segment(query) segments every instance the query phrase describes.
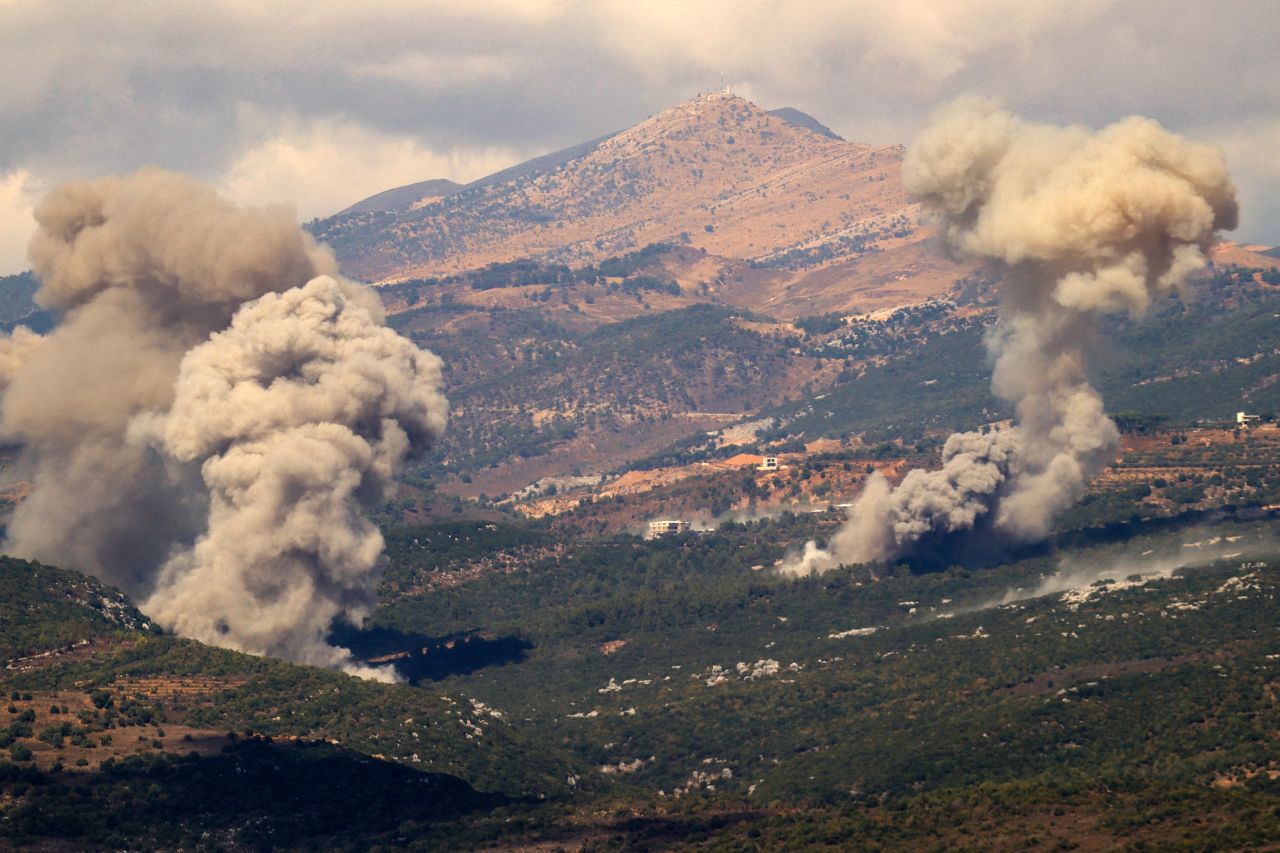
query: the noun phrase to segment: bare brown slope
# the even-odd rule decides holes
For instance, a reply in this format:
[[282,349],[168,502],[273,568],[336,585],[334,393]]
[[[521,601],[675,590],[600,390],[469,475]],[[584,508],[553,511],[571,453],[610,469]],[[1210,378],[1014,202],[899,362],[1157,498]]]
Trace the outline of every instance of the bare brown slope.
[[922,239],[913,242],[905,242],[884,251],[872,252],[820,267],[781,274],[772,271],[748,270],[739,276],[734,286],[723,288],[718,295],[726,303],[782,319],[788,319],[832,313],[867,314],[920,303],[930,298],[945,296],[959,279],[975,271],[976,264],[962,265],[945,256],[934,240]]
[[1233,265],[1258,269],[1280,269],[1280,257],[1265,253],[1275,251],[1273,247],[1244,244],[1228,241],[1222,241],[1213,247],[1210,257],[1215,264],[1224,265]]

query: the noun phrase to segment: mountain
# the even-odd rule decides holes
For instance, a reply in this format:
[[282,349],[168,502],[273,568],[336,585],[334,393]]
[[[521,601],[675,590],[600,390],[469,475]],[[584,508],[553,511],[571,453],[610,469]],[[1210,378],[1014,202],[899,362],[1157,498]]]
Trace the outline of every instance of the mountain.
[[[719,476],[718,462],[737,453],[796,452],[831,441],[844,452],[863,443],[936,441],[954,429],[969,429],[1011,416],[1006,404],[993,396],[983,338],[994,319],[990,278],[963,278],[940,299],[858,315],[830,313],[784,321],[706,296],[671,271],[721,262],[686,246],[635,253],[579,271],[522,265],[484,269],[448,282],[383,287],[394,328],[442,356],[452,409],[447,435],[418,474],[443,494],[492,498],[556,486],[548,512],[616,494],[615,478],[651,471],[653,478]],[[1232,418],[1236,411],[1280,412],[1280,349],[1273,318],[1280,309],[1280,272],[1226,266],[1197,283],[1197,300],[1156,304],[1142,320],[1110,321],[1092,373],[1113,412],[1140,412],[1183,428]],[[697,517],[719,516],[730,505],[711,497],[691,502]],[[799,493],[770,496],[784,506],[808,500]],[[856,484],[844,483],[831,501],[849,500]],[[718,293],[752,281],[732,278]],[[599,268],[616,274],[597,282]],[[655,496],[654,515],[666,511]]]
[[[431,179],[380,192],[339,211],[337,217],[355,214],[399,210],[447,196],[465,188],[489,186],[551,169],[584,156],[615,134],[608,134],[596,139],[533,158],[465,185],[446,179]],[[768,114],[779,118],[794,126],[804,128],[834,140],[844,141],[841,137],[809,115],[797,109],[787,107],[768,111]]]
[[[843,140],[811,116],[790,108],[768,111],[724,91],[676,104],[631,127],[512,167],[439,197],[428,196],[389,210],[343,213],[309,227],[336,250],[344,271],[377,283],[395,328],[443,357],[452,411],[448,435],[416,476],[445,495],[494,498],[553,489],[548,505],[562,508],[592,493],[582,480],[729,456],[737,445],[757,453],[825,441],[920,439],[949,429],[974,427],[1010,415],[991,394],[982,338],[993,317],[994,271],[959,262],[942,252],[901,185],[902,146],[875,147]],[[1212,334],[1203,320],[1221,307],[1257,303],[1264,320],[1276,261],[1263,247],[1222,244],[1213,255],[1218,268],[1254,270],[1187,314],[1154,314],[1178,343],[1222,368],[1216,384],[1194,375],[1162,377],[1157,343],[1136,330],[1126,352],[1143,370],[1113,370],[1102,353],[1099,377],[1118,406],[1187,423],[1245,408],[1268,411],[1275,406],[1267,334]],[[1178,404],[1171,388],[1193,385],[1195,402]],[[395,190],[408,198],[425,191],[415,185]]]
[[[317,238],[333,246],[346,273],[377,283],[453,274],[523,258],[549,263],[581,265],[656,243],[682,244],[718,257],[778,272],[756,301],[778,300],[803,277],[789,273],[825,270],[878,253],[917,256],[928,233],[917,226],[917,210],[902,190],[899,174],[904,148],[846,142],[812,118],[792,108],[769,113],[737,95],[720,92],[700,96],[663,111],[630,128],[486,177],[450,194],[378,211],[372,199],[310,226]],[[901,280],[912,278],[913,262],[892,262]],[[397,202],[420,191],[392,191]]]

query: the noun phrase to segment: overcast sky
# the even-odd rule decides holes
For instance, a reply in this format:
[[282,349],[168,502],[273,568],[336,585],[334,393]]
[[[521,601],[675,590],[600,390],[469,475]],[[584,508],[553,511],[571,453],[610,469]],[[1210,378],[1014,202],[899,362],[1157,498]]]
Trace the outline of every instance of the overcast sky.
[[1030,119],[1099,126],[1134,112],[1152,116],[1176,131],[1224,146],[1245,206],[1238,240],[1280,243],[1280,5],[1269,0],[1116,0],[686,0],[480,0],[351,2],[0,0],[0,273],[23,269],[31,207],[54,182],[156,165],[201,176],[243,203],[292,203],[302,220],[331,213],[374,192],[426,178],[473,179],[517,161],[629,126],[655,112],[725,82],[766,109],[792,105],[811,114],[850,140],[908,143],[936,105],[967,92],[996,96]]

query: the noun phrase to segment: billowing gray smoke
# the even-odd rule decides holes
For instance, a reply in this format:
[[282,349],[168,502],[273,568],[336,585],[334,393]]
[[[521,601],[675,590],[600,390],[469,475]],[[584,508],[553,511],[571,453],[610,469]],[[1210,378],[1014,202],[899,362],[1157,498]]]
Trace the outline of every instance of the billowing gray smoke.
[[349,654],[324,640],[331,619],[343,614],[359,619],[375,580],[383,541],[364,513],[385,498],[397,465],[441,434],[448,409],[440,389],[440,362],[385,327],[380,303],[368,289],[338,277],[333,257],[299,230],[287,210],[239,210],[202,185],[176,175],[149,170],[130,177],[63,186],[40,206],[30,256],[42,284],[36,300],[65,313],[62,323],[44,339],[21,329],[0,344],[0,429],[23,446],[23,463],[36,489],[16,510],[5,545],[7,552],[86,570],[131,592],[160,625],[217,645],[356,671]]
[[1237,211],[1233,188],[1220,150],[1192,143],[1143,118],[1128,118],[1098,132],[1025,123],[988,101],[964,99],[940,111],[912,147],[903,165],[904,184],[938,218],[944,241],[962,254],[1004,264],[999,321],[986,343],[994,359],[993,391],[1015,406],[1017,427],[1002,433],[953,435],[947,442],[941,471],[912,471],[896,489],[874,476],[827,550],[809,542],[803,553],[783,566],[785,572],[803,574],[848,564],[893,558],[927,535],[969,529],[981,519],[1012,539],[1034,540],[1045,536],[1055,515],[1077,499],[1115,451],[1119,436],[1088,376],[1087,352],[1103,313],[1124,311],[1138,317],[1155,298],[1184,290],[1188,275],[1202,267],[1217,230],[1235,228]]

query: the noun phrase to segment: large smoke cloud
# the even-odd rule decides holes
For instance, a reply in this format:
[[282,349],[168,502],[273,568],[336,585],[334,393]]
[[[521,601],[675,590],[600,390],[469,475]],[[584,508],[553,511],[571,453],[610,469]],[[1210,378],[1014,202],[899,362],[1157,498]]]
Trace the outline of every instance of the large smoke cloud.
[[329,622],[340,613],[358,617],[375,579],[382,540],[363,512],[384,498],[397,464],[442,433],[447,409],[440,387],[440,362],[386,328],[377,297],[338,275],[333,257],[297,228],[288,210],[239,210],[202,185],[174,174],[149,170],[130,177],[61,186],[40,205],[29,255],[42,284],[36,300],[64,312],[63,322],[44,339],[21,329],[0,345],[0,430],[19,443],[35,491],[15,510],[5,545],[8,552],[86,570],[131,592],[161,625],[218,645],[354,670],[349,654],[324,642]]
[[1102,314],[1115,311],[1139,316],[1155,298],[1183,291],[1189,274],[1201,268],[1217,230],[1235,228],[1238,206],[1220,151],[1190,142],[1143,118],[1129,118],[1097,132],[1026,123],[989,102],[967,98],[940,111],[912,147],[903,165],[904,185],[938,216],[943,239],[958,252],[1005,265],[997,326],[986,342],[994,360],[993,391],[1015,406],[1017,427],[1003,432],[955,434],[947,440],[940,471],[912,471],[895,490],[875,476],[851,511],[849,521],[824,550],[812,543],[783,569],[800,575],[844,564],[882,560],[902,554],[924,536],[969,529],[981,520],[1012,539],[1033,540],[1044,537],[1057,513],[1078,499],[1118,446],[1118,433],[1088,377],[1087,353]]

